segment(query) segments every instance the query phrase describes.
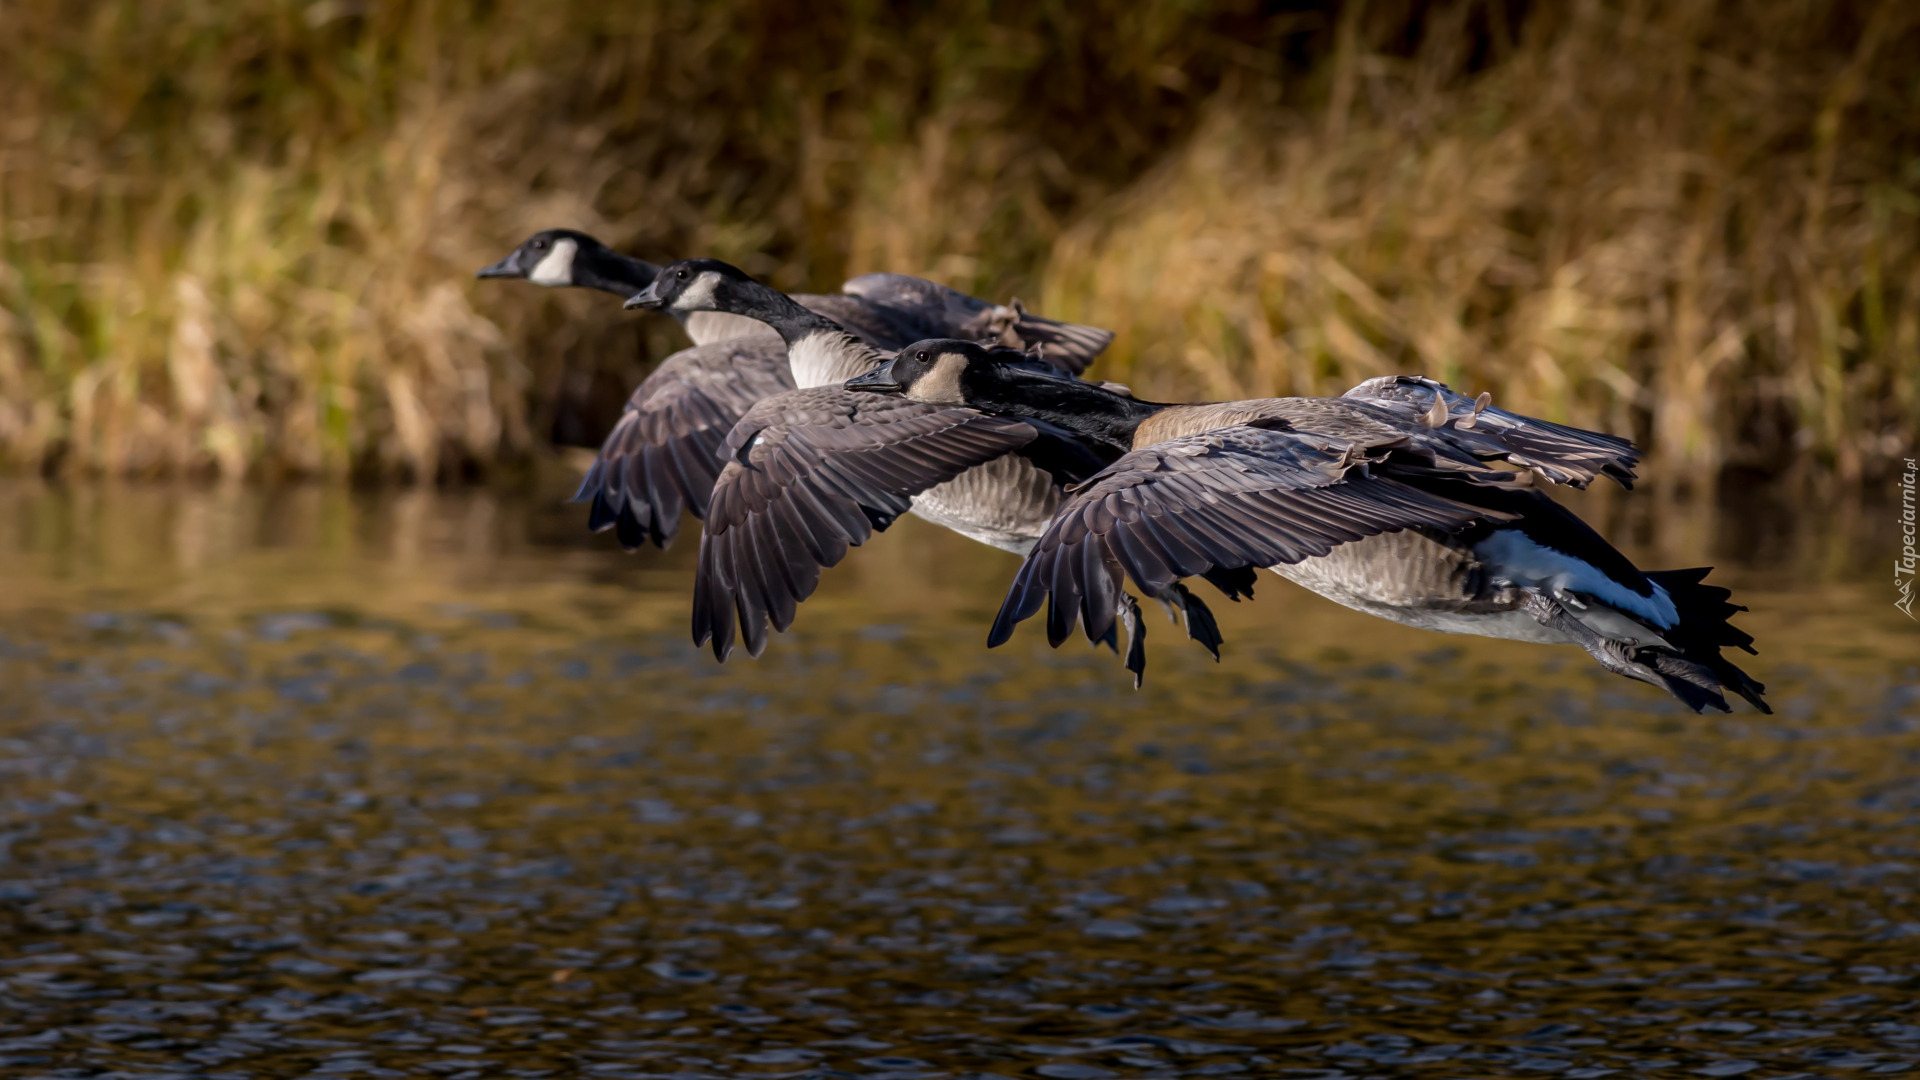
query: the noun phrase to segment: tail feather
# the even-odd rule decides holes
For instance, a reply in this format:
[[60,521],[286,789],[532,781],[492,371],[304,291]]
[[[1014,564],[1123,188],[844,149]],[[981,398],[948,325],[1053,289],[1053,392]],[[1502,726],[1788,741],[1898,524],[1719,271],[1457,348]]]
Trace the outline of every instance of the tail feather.
[[1114,337],[1112,332],[1101,328],[1058,321],[1023,312],[1013,328],[1027,346],[1041,345],[1045,357],[1078,376],[1104,350]]
[[[1683,659],[1710,674],[1720,685],[1742,697],[1764,714],[1773,711],[1763,698],[1765,687],[1722,655],[1721,649],[1734,646],[1756,655],[1752,636],[1729,623],[1730,616],[1748,609],[1730,602],[1731,590],[1703,583],[1711,568],[1690,568],[1677,570],[1647,572],[1646,576],[1670,595],[1680,618],[1677,625],[1665,634]],[[1679,675],[1677,665],[1663,665],[1663,674]]]

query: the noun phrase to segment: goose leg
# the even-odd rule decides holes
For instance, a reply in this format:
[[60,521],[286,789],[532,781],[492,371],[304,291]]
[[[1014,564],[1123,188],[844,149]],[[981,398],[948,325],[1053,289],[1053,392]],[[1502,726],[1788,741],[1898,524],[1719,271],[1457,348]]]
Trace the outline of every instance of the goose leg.
[[1190,640],[1197,641],[1210,652],[1216,661],[1220,660],[1219,647],[1223,641],[1216,622],[1206,604],[1182,584],[1175,582],[1168,590],[1153,597],[1163,608],[1170,622],[1178,625],[1183,623]]
[[1529,590],[1523,609],[1543,625],[1563,634],[1586,650],[1608,671],[1664,689],[1698,712],[1710,706],[1724,712],[1730,711],[1722,695],[1717,692],[1717,680],[1702,666],[1667,651],[1636,647],[1606,638],[1573,616],[1555,599],[1539,591]]
[[[1179,622],[1183,616],[1189,638],[1202,644],[1218,662],[1219,646],[1223,640],[1211,611],[1202,600],[1176,581],[1165,591],[1151,597],[1162,605],[1171,621]],[[1124,627],[1129,637],[1124,666],[1133,674],[1135,690],[1143,685],[1145,662],[1145,626],[1139,601],[1130,594],[1122,592],[1116,607],[1116,621],[1101,641],[1117,652],[1117,629]]]
[[[1223,640],[1216,622],[1210,610],[1204,602],[1182,584],[1175,582],[1170,590],[1178,599],[1185,618],[1185,627],[1190,639],[1198,642],[1207,649],[1218,663],[1220,657],[1219,648]],[[1163,596],[1161,602],[1168,607],[1170,618],[1173,613],[1173,603]]]
[[1125,666],[1133,675],[1134,689],[1138,690],[1142,686],[1145,663],[1145,631],[1138,600],[1130,594],[1122,592],[1117,612],[1117,622],[1125,625],[1128,635],[1129,643],[1125,658]]

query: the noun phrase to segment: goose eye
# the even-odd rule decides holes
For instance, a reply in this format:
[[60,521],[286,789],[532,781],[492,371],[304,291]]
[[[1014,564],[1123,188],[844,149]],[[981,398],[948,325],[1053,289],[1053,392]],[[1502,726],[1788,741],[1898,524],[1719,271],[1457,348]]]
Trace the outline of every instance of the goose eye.
[[925,362],[928,360],[928,353],[924,350],[916,352],[916,358],[918,361]]
[[544,240],[535,240],[529,245],[535,250],[544,250],[548,243]]
[[689,272],[685,269],[681,269],[676,272],[676,278],[679,280],[687,280],[689,276]]

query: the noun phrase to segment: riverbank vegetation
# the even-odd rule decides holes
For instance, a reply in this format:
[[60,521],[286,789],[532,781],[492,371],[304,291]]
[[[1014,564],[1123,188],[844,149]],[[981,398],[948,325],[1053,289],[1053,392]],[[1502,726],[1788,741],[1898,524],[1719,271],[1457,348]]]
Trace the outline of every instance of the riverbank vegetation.
[[607,303],[471,279],[534,228],[572,224],[652,258],[710,252],[796,290],[875,268],[913,272],[1120,331],[1097,373],[1162,397],[1334,392],[1369,374],[1413,369],[1488,391],[1504,406],[1636,435],[1667,476],[1707,485],[1731,470],[1853,484],[1872,479],[1913,440],[1920,395],[1920,10],[1897,0],[1292,5],[1278,10],[1234,1],[998,5],[972,0],[805,11],[771,0],[598,4],[210,0],[0,1],[0,410],[0,459],[13,468],[63,472],[454,476],[497,469],[594,436],[678,332]]

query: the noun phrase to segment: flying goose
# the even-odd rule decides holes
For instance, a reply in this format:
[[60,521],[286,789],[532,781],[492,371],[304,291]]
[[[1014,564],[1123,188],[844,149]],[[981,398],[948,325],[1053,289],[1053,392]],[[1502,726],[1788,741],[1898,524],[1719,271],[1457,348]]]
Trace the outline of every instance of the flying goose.
[[[649,542],[664,549],[675,539],[684,510],[703,520],[720,463],[715,455],[727,430],[758,400],[795,387],[786,346],[764,322],[719,310],[672,310],[696,345],[669,356],[636,388],[619,422],[608,436],[572,501],[590,502],[589,525],[596,532],[612,528],[627,551]],[[826,315],[867,343],[891,348],[930,335],[957,335],[1044,346],[1061,365],[1079,371],[1112,339],[1107,331],[1039,318],[1019,306],[995,306],[937,284],[903,275],[876,273],[850,279],[840,295],[799,295],[795,302]],[[648,287],[661,274],[660,266],[616,252],[586,232],[552,228],[535,234],[504,258],[478,272],[481,278],[519,278],[550,287],[583,286],[630,297]]]
[[[816,588],[819,572],[906,511],[980,542],[1023,556],[1029,551],[1060,503],[1065,485],[1091,475],[1104,461],[1061,431],[1022,424],[984,440],[977,422],[945,424],[925,411],[878,405],[841,385],[889,358],[830,319],[722,262],[698,258],[672,264],[627,305],[683,312],[716,309],[750,317],[772,326],[786,343],[799,390],[759,401],[726,438],[727,463],[716,482],[701,544],[693,626],[695,644],[711,643],[716,659],[727,659],[737,625],[752,656],[764,650],[768,622],[784,632],[797,607]],[[1036,353],[1015,360],[1036,376],[1074,381],[1090,353],[1050,350],[1043,340],[1108,339],[1106,332],[1042,322]],[[1184,604],[1190,633],[1212,649],[1218,643],[1210,612],[1182,587],[1161,593],[1164,602]],[[1134,600],[1121,596],[1117,616],[1134,626]],[[829,488],[811,486],[821,468]]]
[[[1470,400],[1431,380],[1404,377],[1370,380],[1339,398],[1282,398],[1194,405],[1156,403],[1038,371],[972,342],[918,342],[847,389],[897,395],[905,402],[1073,434],[1112,462],[1067,498],[1022,565],[989,635],[992,647],[1047,603],[1048,640],[1057,647],[1079,622],[1091,640],[1111,639],[1126,578],[1149,597],[1164,598],[1184,577],[1203,576],[1231,598],[1250,595],[1254,572],[1263,566],[1343,605],[1406,625],[1449,632],[1582,646],[1608,670],[1665,689],[1694,710],[1729,709],[1721,690],[1732,690],[1766,713],[1762,686],[1720,654],[1724,646],[1753,650],[1751,637],[1728,624],[1730,591],[1703,584],[1706,568],[1643,573],[1576,516],[1530,485],[1531,478],[1583,486],[1599,474],[1630,485],[1636,456],[1629,442],[1492,409],[1486,395]],[[747,533],[776,547],[783,533],[754,521]],[[1137,678],[1144,659],[1136,634],[1127,659]],[[878,456],[863,470],[881,475],[894,461]],[[1526,473],[1491,468],[1493,460],[1521,466]]]

